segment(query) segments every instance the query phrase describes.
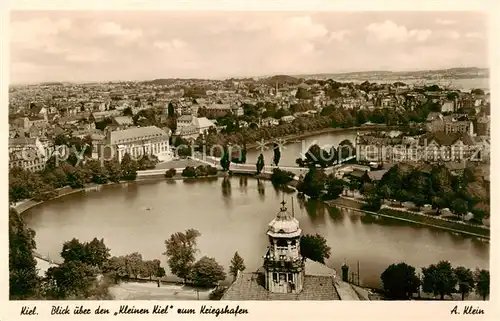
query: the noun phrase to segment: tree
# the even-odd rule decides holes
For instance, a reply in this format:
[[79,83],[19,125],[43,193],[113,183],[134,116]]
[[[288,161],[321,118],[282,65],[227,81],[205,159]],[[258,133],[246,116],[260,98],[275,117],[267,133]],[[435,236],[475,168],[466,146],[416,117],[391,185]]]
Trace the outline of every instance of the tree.
[[201,235],[200,232],[194,229],[187,229],[184,233],[178,232],[171,235],[169,239],[165,241],[167,260],[167,262],[171,272],[175,275],[181,278],[186,282],[190,274],[191,268],[195,260],[195,254],[197,250],[196,246],[197,238]]
[[415,268],[405,263],[401,263],[397,264],[391,264],[381,275],[382,285],[386,295],[388,298],[396,300],[406,300],[412,297],[413,293],[417,292],[420,285],[420,281],[415,272]]
[[[146,260],[148,261],[143,261],[142,263],[140,275],[143,277],[150,278],[148,279],[152,280],[152,277],[155,276],[155,272],[157,271],[156,263],[158,263],[159,266],[159,262],[160,261],[157,260],[153,261],[154,260]],[[158,262],[155,262],[156,261],[158,261]]]
[[225,146],[223,154],[220,160],[220,164],[223,170],[224,171],[228,171],[230,167],[230,158],[229,152],[227,148]]
[[417,193],[413,195],[412,198],[413,201],[418,210],[419,212],[421,208],[426,203],[426,199],[425,195],[418,193]]
[[489,296],[490,290],[490,274],[488,270],[487,270],[481,269],[483,270],[477,270],[475,274],[475,280],[476,284],[475,289],[476,293],[481,296],[483,300],[487,300],[485,299]]
[[97,272],[94,268],[80,261],[68,261],[56,267],[49,268],[46,273],[46,277],[50,286],[48,293],[49,298],[58,299],[83,299],[89,297],[92,289],[95,285]]
[[104,184],[108,182],[108,176],[105,170],[105,169],[98,160],[91,159],[86,162],[85,167],[90,173],[91,177],[93,183],[100,184]]
[[307,91],[308,90],[302,87],[299,87],[297,90],[295,97],[298,99],[311,99],[311,93]]
[[15,209],[9,207],[9,294],[11,300],[28,299],[35,296],[40,281],[36,269],[37,263],[33,255],[33,251],[37,248],[34,238],[36,233],[31,229],[27,228],[22,218]]
[[87,243],[85,247],[86,253],[86,263],[90,265],[95,267],[102,268],[110,256],[110,249],[106,247],[103,239],[99,240],[95,237],[91,242]]
[[321,167],[325,167],[332,164],[334,160],[334,155],[323,149],[318,145],[314,143],[308,150],[305,156],[306,156],[305,162],[311,167],[315,167],[316,165],[320,165]]
[[86,135],[83,139],[81,139],[82,148],[84,148],[84,156],[88,157],[92,157],[93,149],[93,141],[91,136],[90,135]]
[[392,199],[392,189],[388,186],[390,185],[384,184],[379,189],[379,195],[384,199]]
[[276,165],[274,166],[278,166],[281,156],[281,152],[278,144],[275,143],[274,145],[273,152],[274,150],[273,163]]
[[173,168],[171,168],[165,172],[165,177],[168,178],[173,178],[176,174],[176,170]]
[[131,159],[130,155],[131,154],[127,153],[123,156],[120,166],[121,166],[121,173],[122,177],[120,177],[124,180],[132,181],[136,179],[137,175],[137,170],[138,166],[137,161]]
[[264,167],[264,157],[262,153],[258,156],[258,157],[256,165],[257,173],[257,175],[259,175]]
[[111,160],[109,161],[105,161],[104,164],[104,168],[107,174],[107,179],[108,177],[109,181],[117,183],[120,180],[121,176],[121,170],[120,163],[117,163],[119,162],[115,160]]
[[232,275],[234,279],[235,279],[238,274],[239,270],[241,272],[245,270],[246,267],[245,266],[243,258],[237,253],[236,251],[231,261],[231,264],[229,269],[230,275]]
[[106,274],[110,279],[116,283],[118,283],[122,278],[129,277],[129,275],[127,269],[126,261],[124,256],[119,256],[121,257],[111,257],[104,265],[102,269],[102,272]]
[[85,172],[80,168],[75,168],[73,171],[68,174],[68,185],[73,188],[75,189],[82,188],[85,186],[87,176]]
[[184,177],[191,178],[196,177],[196,175],[197,173],[195,168],[191,166],[186,166],[182,172],[182,176]]
[[456,199],[452,202],[451,207],[453,213],[460,217],[462,217],[466,214],[468,209],[468,205],[466,201],[462,199]]
[[431,200],[433,210],[434,209],[436,209],[438,214],[440,214],[440,210],[445,207],[446,207],[446,203],[444,199],[440,197],[436,196],[433,196]]
[[168,105],[167,111],[168,115],[168,117],[172,118],[173,117],[175,116],[175,112],[173,104],[170,102]]
[[62,249],[60,256],[61,255],[65,262],[73,261],[86,262],[86,248],[85,244],[80,242],[78,239],[74,238],[73,239],[64,243]]
[[190,273],[190,278],[196,286],[211,287],[217,285],[219,281],[226,279],[226,274],[223,267],[214,260],[216,259],[205,256],[198,261],[193,265],[191,275]]
[[454,268],[454,272],[457,278],[458,282],[459,292],[460,292],[462,296],[462,300],[474,289],[475,283],[473,272],[469,269],[462,266],[461,266]]
[[126,107],[123,111],[123,115],[126,116],[134,117],[132,116],[134,116],[131,107]]
[[440,299],[443,300],[445,295],[451,295],[454,291],[456,287],[457,283],[457,279],[451,266],[450,262],[446,261],[440,261],[437,265],[433,264],[425,268],[422,268],[423,278],[423,288],[424,292],[431,293],[435,295],[440,295]]
[[298,191],[303,193],[313,198],[318,198],[321,194],[324,189],[327,182],[328,177],[322,169],[310,168],[307,174],[305,175],[303,180],[298,184],[297,189]]
[[481,96],[485,94],[484,90],[480,89],[474,89],[470,91],[472,92],[471,93],[475,95],[479,95]]
[[356,149],[352,143],[351,141],[346,139],[341,142],[340,143],[338,149],[339,159],[342,160],[349,158],[347,157],[355,156],[356,154]]
[[62,248],[61,255],[65,262],[74,261],[82,262],[92,267],[102,268],[110,256],[109,251],[111,250],[105,246],[103,239],[99,240],[95,237],[91,242],[87,242],[81,243],[78,239],[74,238],[72,240],[64,243]]
[[459,96],[460,95],[456,92],[449,92],[446,96],[448,100],[454,100],[458,98]]
[[322,236],[318,234],[314,235],[308,235],[302,236],[300,240],[300,253],[303,257],[308,258],[314,261],[319,262],[324,264],[326,259],[330,257],[331,252],[331,248],[327,244],[326,239]]
[[327,184],[327,195],[326,195],[328,199],[335,199],[339,197],[340,195],[344,190],[345,181],[338,179],[329,177]]
[[272,173],[271,176],[271,182],[276,186],[286,185],[287,184],[293,180],[295,175],[292,172],[280,170],[279,168],[274,168]]
[[246,164],[247,151],[246,144],[247,143],[243,143],[243,149],[241,155],[240,163],[242,164]]
[[142,256],[139,252],[135,252],[125,256],[125,263],[127,274],[130,277],[138,278],[141,273],[143,269],[143,261]]

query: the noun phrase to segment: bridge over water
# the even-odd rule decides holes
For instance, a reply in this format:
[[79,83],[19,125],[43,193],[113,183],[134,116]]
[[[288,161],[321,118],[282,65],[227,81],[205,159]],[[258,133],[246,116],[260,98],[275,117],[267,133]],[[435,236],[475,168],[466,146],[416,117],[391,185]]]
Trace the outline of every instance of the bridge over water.
[[[229,170],[234,173],[247,174],[252,174],[256,173],[256,164],[240,164],[231,162]],[[223,170],[220,164],[220,158],[209,156],[205,156],[200,154],[193,157],[187,157],[199,163],[213,166],[219,170]],[[294,179],[299,180],[300,175],[304,175],[308,172],[308,168],[296,166],[280,166],[279,169],[291,172],[295,175]],[[166,169],[153,169],[151,170],[138,171],[138,178],[143,178],[157,176],[164,176]],[[352,156],[341,161],[340,163],[333,166],[324,168],[324,169],[327,174],[334,173],[342,164],[355,158],[355,156]],[[262,171],[263,174],[272,174],[272,170],[279,167],[272,165],[265,165]],[[184,166],[179,168],[174,168],[178,174],[184,170]]]

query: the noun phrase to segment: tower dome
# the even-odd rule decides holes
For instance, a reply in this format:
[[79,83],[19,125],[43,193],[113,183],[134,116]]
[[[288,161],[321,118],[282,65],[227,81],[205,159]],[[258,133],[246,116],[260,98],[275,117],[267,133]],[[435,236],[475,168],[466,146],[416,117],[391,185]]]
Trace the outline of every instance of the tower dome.
[[269,223],[268,228],[267,235],[274,237],[296,237],[301,235],[301,231],[298,220],[290,214],[285,206],[285,201],[283,201],[280,211],[274,219]]

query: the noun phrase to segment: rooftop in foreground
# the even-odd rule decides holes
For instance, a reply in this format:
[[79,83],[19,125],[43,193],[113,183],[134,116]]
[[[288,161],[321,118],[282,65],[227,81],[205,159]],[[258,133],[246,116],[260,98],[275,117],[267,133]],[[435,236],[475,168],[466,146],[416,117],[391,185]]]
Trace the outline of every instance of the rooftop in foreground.
[[240,273],[237,278],[230,286],[221,300],[229,300],[240,301],[253,300],[257,301],[264,300],[307,300],[314,301],[337,300],[368,300],[368,297],[361,299],[359,291],[355,291],[351,284],[341,281],[336,278],[336,271],[323,264],[310,260],[305,260],[305,267],[306,274],[304,278],[303,290],[299,293],[273,293],[267,290],[264,286],[264,277],[262,268],[253,273]]
[[224,295],[222,300],[232,300],[236,301],[241,300],[340,300],[340,299],[334,285],[334,280],[332,276],[316,276],[306,275],[304,279],[303,290],[299,293],[274,293],[267,291],[263,285],[263,274],[257,273],[241,273],[238,277],[236,281],[232,284]]

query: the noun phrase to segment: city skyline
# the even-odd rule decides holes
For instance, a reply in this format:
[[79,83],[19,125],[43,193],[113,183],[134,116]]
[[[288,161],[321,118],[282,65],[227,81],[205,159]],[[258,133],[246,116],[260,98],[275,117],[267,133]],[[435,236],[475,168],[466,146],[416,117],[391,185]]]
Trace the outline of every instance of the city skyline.
[[217,79],[265,76],[275,74],[312,74],[385,70],[390,71],[406,71],[443,69],[459,67],[488,67],[486,15],[478,12],[297,12],[290,13],[270,12],[134,12],[46,11],[15,11],[11,13],[10,34],[10,83],[65,82],[136,81],[160,78],[194,78]]

